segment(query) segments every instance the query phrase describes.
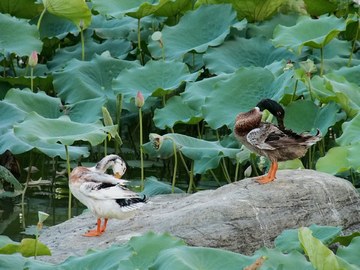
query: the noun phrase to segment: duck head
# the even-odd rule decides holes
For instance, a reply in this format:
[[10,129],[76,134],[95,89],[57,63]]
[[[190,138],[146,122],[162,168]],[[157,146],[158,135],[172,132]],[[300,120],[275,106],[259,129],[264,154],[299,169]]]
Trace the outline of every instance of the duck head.
[[262,99],[256,106],[261,112],[266,109],[273,115],[276,117],[278,124],[279,128],[283,130],[285,129],[283,119],[284,121],[285,113],[285,112],[282,106],[277,102],[273,100],[269,99]]

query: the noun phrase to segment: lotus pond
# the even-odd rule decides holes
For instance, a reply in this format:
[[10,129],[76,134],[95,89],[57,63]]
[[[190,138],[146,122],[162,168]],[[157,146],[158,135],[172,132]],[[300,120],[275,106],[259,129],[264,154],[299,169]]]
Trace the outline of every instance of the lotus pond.
[[[97,0],[88,1],[78,0],[14,0],[0,2],[1,35],[0,50],[0,154],[10,151],[18,158],[22,174],[21,183],[28,183],[23,220],[19,218],[19,207],[24,188],[5,167],[1,167],[0,197],[1,219],[0,232],[19,241],[22,237],[19,232],[37,223],[36,212],[40,210],[51,215],[44,225],[51,226],[83,211],[83,207],[69,196],[67,178],[71,169],[80,164],[90,166],[109,153],[116,153],[126,159],[129,169],[125,177],[130,180],[135,190],[152,193],[195,192],[262,174],[269,169],[269,161],[250,152],[241,146],[232,133],[236,115],[251,109],[263,98],[272,98],[285,108],[285,126],[294,131],[315,133],[318,128],[324,137],[303,158],[280,164],[279,169],[309,168],[348,179],[356,188],[360,188],[360,136],[360,92],[359,1],[302,0],[206,0],[163,0],[159,1]],[[328,239],[315,238],[317,228],[296,230],[296,243],[289,243],[296,251],[284,248],[279,251],[259,250],[256,254],[267,257],[271,252],[283,266],[271,259],[265,261],[262,269],[293,269],[294,264],[303,269],[324,269],[325,260],[330,259],[335,268],[360,269],[360,264],[353,256],[353,250],[359,250],[357,234],[341,240],[345,247],[336,255],[325,247],[339,235],[341,228],[333,228]],[[171,265],[167,258],[176,258],[180,249],[189,258],[205,252],[207,258],[226,258],[239,267],[255,262],[255,258],[216,250],[206,251],[202,248],[189,253],[190,247],[182,247],[150,261],[155,269]],[[21,262],[31,269],[38,269],[36,263],[15,254],[7,257],[6,262]],[[140,239],[146,243],[154,237],[175,244],[166,236],[147,235]],[[130,241],[126,248],[130,261],[136,252]],[[36,166],[40,171],[29,175],[22,169]],[[265,111],[264,120],[275,121],[272,115]],[[29,180],[42,181],[40,187]],[[157,150],[154,141],[163,142]]]

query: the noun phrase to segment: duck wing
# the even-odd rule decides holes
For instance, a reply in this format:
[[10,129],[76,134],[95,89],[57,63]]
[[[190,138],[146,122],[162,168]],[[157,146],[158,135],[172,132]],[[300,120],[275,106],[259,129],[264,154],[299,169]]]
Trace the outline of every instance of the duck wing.
[[120,199],[135,198],[139,198],[139,195],[136,193],[119,184],[104,183],[98,182],[84,182],[80,187],[79,191],[85,195],[85,196],[100,200]]
[[261,123],[258,128],[253,129],[248,133],[246,138],[249,143],[254,146],[260,149],[267,150],[273,150],[277,148],[270,142],[278,141],[285,136],[284,133],[273,124],[265,122],[261,122]]

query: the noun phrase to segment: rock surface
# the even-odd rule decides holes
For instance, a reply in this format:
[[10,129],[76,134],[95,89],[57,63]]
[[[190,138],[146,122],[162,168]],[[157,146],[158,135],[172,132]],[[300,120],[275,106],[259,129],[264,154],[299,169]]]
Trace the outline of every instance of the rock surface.
[[277,172],[277,180],[262,186],[248,178],[213,190],[203,191],[190,195],[185,194],[163,195],[152,197],[151,202],[139,210],[133,218],[125,220],[109,220],[107,229],[104,234],[98,237],[82,237],[90,228],[94,229],[96,225],[96,219],[90,213],[86,213],[58,225],[49,228],[40,236],[39,240],[48,246],[52,252],[53,256],[42,256],[40,260],[56,263],[60,263],[70,256],[83,256],[88,249],[105,249],[114,244],[122,244],[128,241],[132,236],[139,236],[151,231],[158,233],[166,232],[178,238],[182,238],[186,244],[193,246],[213,247],[249,255],[264,246],[272,248],[274,239],[285,229],[292,229],[313,224],[322,225],[343,226],[344,232],[349,233],[360,229],[360,198],[359,194],[348,181],[323,173],[310,170],[285,170]]

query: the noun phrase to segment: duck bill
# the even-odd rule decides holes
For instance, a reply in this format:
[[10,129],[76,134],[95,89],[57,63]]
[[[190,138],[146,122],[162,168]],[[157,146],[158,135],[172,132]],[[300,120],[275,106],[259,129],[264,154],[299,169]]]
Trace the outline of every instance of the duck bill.
[[116,171],[115,176],[116,178],[120,179],[121,177],[121,175],[117,172]]

